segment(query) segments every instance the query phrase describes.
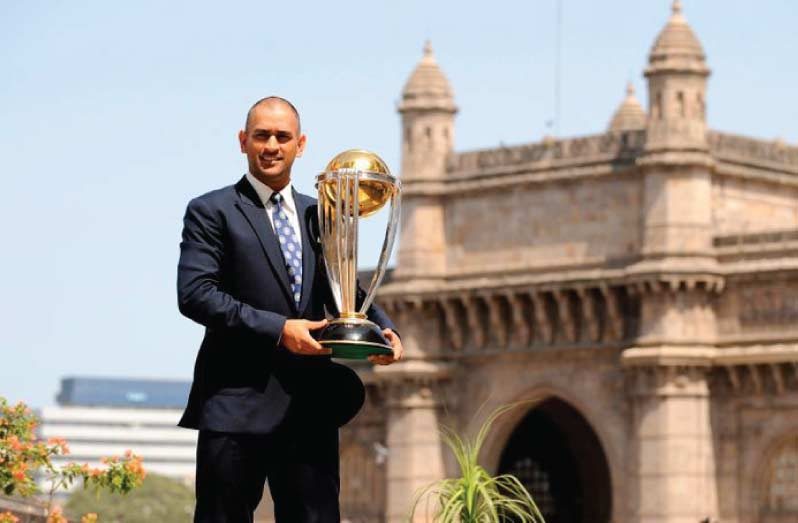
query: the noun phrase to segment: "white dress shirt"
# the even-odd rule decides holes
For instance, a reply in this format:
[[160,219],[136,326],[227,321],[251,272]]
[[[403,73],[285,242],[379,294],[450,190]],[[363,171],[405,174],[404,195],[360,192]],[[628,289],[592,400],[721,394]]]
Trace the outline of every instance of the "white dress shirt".
[[[286,213],[288,221],[295,233],[301,248],[302,240],[301,229],[299,223],[298,215],[292,189],[292,184],[289,182],[283,189],[279,191],[282,197],[282,209]],[[267,216],[274,231],[273,212],[275,205],[270,199],[272,195],[275,191],[254,177],[251,173],[247,172],[245,177],[255,189],[265,208]]]

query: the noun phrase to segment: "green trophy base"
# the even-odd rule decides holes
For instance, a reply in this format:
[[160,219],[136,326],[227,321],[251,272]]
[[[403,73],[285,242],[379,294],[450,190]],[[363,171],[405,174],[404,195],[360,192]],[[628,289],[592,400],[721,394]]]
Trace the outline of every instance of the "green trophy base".
[[366,359],[372,355],[393,355],[391,345],[386,339],[377,325],[370,321],[358,318],[338,318],[331,321],[321,333],[318,341],[323,347],[331,349],[333,358],[354,359]]

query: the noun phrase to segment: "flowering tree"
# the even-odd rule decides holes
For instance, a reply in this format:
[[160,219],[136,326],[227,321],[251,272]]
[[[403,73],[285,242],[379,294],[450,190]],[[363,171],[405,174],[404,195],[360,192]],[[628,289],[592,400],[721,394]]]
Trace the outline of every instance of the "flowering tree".
[[[93,468],[86,464],[71,463],[58,468],[50,460],[56,456],[63,456],[69,453],[67,442],[59,438],[54,438],[44,441],[36,438],[35,433],[38,421],[29,408],[22,403],[10,406],[5,398],[0,397],[0,491],[7,495],[31,496],[40,492],[33,474],[40,472],[50,485],[47,505],[48,523],[68,523],[59,506],[52,507],[52,496],[57,490],[70,487],[77,481],[82,481],[84,487],[124,494],[141,485],[146,474],[142,466],[142,459],[129,451],[122,457],[103,458],[103,468]],[[14,523],[19,520],[11,512],[0,513],[0,523]],[[97,515],[89,513],[81,517],[81,523],[93,523],[97,521]]]

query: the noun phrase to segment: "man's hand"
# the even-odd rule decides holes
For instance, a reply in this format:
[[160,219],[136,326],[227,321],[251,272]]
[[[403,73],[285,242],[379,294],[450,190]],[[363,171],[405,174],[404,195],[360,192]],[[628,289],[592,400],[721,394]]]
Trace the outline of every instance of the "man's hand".
[[326,319],[319,321],[312,321],[300,319],[295,319],[291,320],[287,320],[283,328],[280,344],[293,353],[303,355],[329,355],[332,350],[323,348],[311,335],[309,332],[321,329],[327,326],[328,321]]
[[389,365],[401,359],[403,354],[403,347],[400,338],[390,329],[384,329],[382,332],[385,337],[391,344],[393,352],[393,356],[381,355],[373,355],[368,357],[369,361],[375,364],[382,365]]

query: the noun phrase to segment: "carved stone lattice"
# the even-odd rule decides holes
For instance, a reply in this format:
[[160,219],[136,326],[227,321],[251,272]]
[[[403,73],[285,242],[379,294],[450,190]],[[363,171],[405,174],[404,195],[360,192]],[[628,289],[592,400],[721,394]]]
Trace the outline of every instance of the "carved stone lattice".
[[798,436],[794,436],[782,445],[768,465],[768,473],[766,479],[766,498],[761,502],[760,511],[771,514],[785,516],[792,516],[788,519],[779,519],[779,521],[789,521],[798,516]]

